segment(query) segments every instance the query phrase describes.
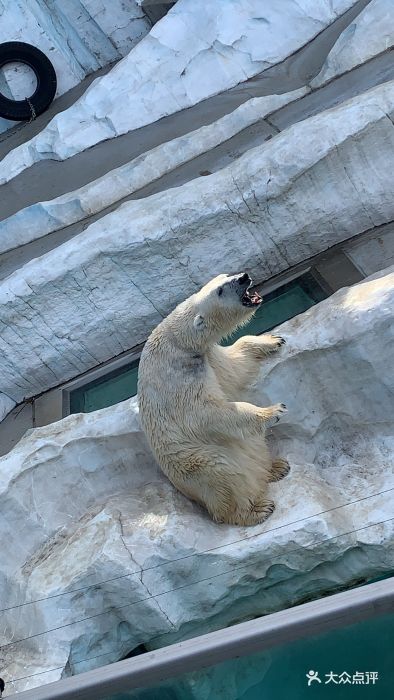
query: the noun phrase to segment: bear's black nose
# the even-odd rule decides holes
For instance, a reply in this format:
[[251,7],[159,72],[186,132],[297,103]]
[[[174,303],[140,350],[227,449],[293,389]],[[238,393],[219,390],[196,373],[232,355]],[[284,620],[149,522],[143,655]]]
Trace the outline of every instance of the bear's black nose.
[[238,281],[239,284],[249,284],[251,281],[251,279],[247,273],[243,273],[239,278]]

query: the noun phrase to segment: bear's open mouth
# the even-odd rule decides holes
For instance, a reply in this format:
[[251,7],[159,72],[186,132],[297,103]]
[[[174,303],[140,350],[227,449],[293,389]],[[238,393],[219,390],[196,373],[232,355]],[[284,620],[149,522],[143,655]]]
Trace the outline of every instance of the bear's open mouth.
[[242,305],[249,307],[257,306],[262,303],[262,298],[257,292],[247,289],[241,298],[241,301]]

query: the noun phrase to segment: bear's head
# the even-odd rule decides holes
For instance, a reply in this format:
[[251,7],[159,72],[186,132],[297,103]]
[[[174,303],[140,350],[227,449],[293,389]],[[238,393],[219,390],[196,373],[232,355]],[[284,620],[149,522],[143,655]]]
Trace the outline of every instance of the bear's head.
[[191,349],[205,351],[211,344],[216,343],[233,332],[238,327],[248,322],[262,302],[261,298],[257,293],[249,291],[252,283],[250,276],[246,273],[233,275],[221,274],[208,283],[199,291],[180,305],[174,312],[177,318],[174,329],[181,330],[182,345]]

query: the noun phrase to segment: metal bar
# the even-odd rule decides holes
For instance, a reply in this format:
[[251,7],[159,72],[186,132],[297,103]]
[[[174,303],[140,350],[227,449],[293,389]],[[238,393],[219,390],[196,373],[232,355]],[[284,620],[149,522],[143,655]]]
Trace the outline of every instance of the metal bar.
[[131,689],[151,687],[170,678],[217,664],[228,659],[240,657],[375,617],[382,614],[394,612],[394,577],[330,596],[198,637],[78,675],[17,694],[21,700],[110,700],[111,696]]

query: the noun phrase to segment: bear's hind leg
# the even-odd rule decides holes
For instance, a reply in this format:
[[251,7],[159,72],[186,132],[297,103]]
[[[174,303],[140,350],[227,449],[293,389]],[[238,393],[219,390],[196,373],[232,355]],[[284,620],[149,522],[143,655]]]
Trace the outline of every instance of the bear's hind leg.
[[198,502],[206,508],[215,522],[241,526],[251,526],[264,522],[274,511],[275,505],[266,495],[270,471],[262,469],[260,462],[254,460],[246,445],[243,453],[234,454],[234,448],[225,455],[216,453],[209,455],[205,454],[202,460],[199,455],[198,466],[193,475],[189,472],[188,476],[173,481],[174,485],[189,498]]
[[287,460],[283,459],[276,459],[273,460],[270,472],[270,476],[269,481],[272,482],[278,481],[286,477],[290,470],[290,466]]
[[271,500],[264,497],[260,497],[250,501],[249,507],[243,510],[237,510],[236,517],[237,522],[233,523],[237,525],[251,526],[263,523],[275,511],[275,503]]
[[251,526],[263,523],[274,511],[275,505],[273,501],[262,496],[248,499],[245,503],[240,500],[236,493],[231,493],[231,499],[226,499],[226,503],[222,503],[219,498],[215,497],[215,491],[212,489],[210,502],[206,504],[208,511],[215,522],[228,524],[238,526]]
[[195,464],[193,464],[188,474],[181,475],[171,475],[171,480],[175,487],[187,497],[203,506],[207,510],[214,521],[220,523],[229,522],[228,518],[228,514],[235,511],[237,507],[237,501],[234,486],[229,479],[227,472],[218,474],[216,468],[216,462],[199,457]]

